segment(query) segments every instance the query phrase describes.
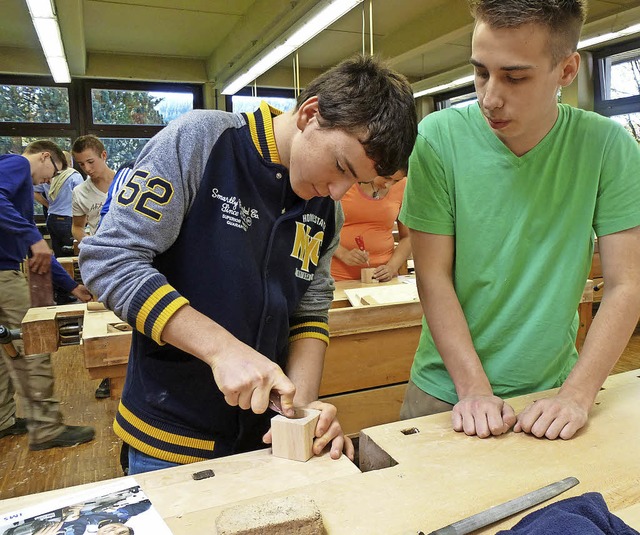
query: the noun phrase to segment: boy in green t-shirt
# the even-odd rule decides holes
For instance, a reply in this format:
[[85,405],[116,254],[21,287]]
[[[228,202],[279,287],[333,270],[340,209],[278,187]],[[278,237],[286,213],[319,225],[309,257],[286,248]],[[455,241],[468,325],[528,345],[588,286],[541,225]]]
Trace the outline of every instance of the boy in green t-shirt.
[[[411,241],[425,319],[401,416],[408,418],[452,409],[453,429],[484,438],[514,429],[549,439],[570,438],[585,424],[595,396],[632,335],[640,312],[640,147],[619,124],[595,114],[557,103],[557,91],[573,82],[580,64],[577,43],[586,12],[586,1],[474,0],[470,2],[476,22],[471,47],[479,105],[433,113],[422,121],[412,157],[400,220],[411,229]],[[574,345],[577,328],[577,307],[593,255],[594,234],[598,236],[607,290],[579,357]],[[556,387],[561,387],[557,394],[532,404],[517,417],[505,398]]]

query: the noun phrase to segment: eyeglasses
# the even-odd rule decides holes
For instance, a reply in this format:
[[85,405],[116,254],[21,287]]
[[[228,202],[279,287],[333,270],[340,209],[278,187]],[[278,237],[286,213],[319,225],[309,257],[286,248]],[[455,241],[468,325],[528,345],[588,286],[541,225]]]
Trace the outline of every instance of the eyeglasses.
[[50,156],[50,160],[52,164],[54,169],[54,173],[52,177],[53,178],[57,176],[60,172],[60,171],[57,167],[53,158],[53,157]]

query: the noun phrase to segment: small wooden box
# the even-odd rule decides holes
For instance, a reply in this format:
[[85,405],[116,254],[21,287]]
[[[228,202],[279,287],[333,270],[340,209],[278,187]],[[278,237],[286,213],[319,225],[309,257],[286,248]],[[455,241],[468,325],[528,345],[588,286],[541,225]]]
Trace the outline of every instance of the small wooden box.
[[281,415],[276,416],[271,420],[272,442],[272,452],[274,456],[294,460],[305,462],[313,456],[312,448],[316,425],[320,414],[320,410],[310,409],[296,409],[296,414],[294,418],[287,418]]

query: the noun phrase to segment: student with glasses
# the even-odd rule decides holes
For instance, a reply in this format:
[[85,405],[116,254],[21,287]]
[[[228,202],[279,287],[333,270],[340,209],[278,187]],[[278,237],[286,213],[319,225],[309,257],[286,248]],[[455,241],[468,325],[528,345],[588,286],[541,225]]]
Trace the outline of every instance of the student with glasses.
[[[89,301],[92,296],[84,286],[76,283],[52,257],[51,251],[34,223],[33,214],[33,185],[50,181],[60,171],[67,167],[62,150],[54,143],[44,139],[29,144],[22,155],[0,155],[0,289],[0,324],[11,329],[19,328],[30,305],[29,293],[26,278],[20,267],[26,257],[30,255],[29,268],[34,272],[45,274],[51,269],[53,282],[84,302]],[[29,449],[34,450],[71,446],[92,440],[95,432],[92,427],[64,425],[58,402],[53,396],[53,376],[49,354],[25,355],[22,341],[14,341],[19,356],[11,358],[2,349],[0,361],[0,439],[8,436],[29,433]],[[21,395],[25,418],[16,418],[15,391]]]

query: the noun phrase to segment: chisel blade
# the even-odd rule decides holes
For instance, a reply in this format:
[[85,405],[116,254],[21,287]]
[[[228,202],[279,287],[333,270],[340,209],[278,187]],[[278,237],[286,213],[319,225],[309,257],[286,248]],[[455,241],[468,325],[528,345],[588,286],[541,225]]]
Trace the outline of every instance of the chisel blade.
[[465,535],[499,521],[557,496],[578,484],[579,480],[574,477],[568,477],[560,481],[553,483],[501,504],[492,507],[486,510],[429,533],[428,535]]

